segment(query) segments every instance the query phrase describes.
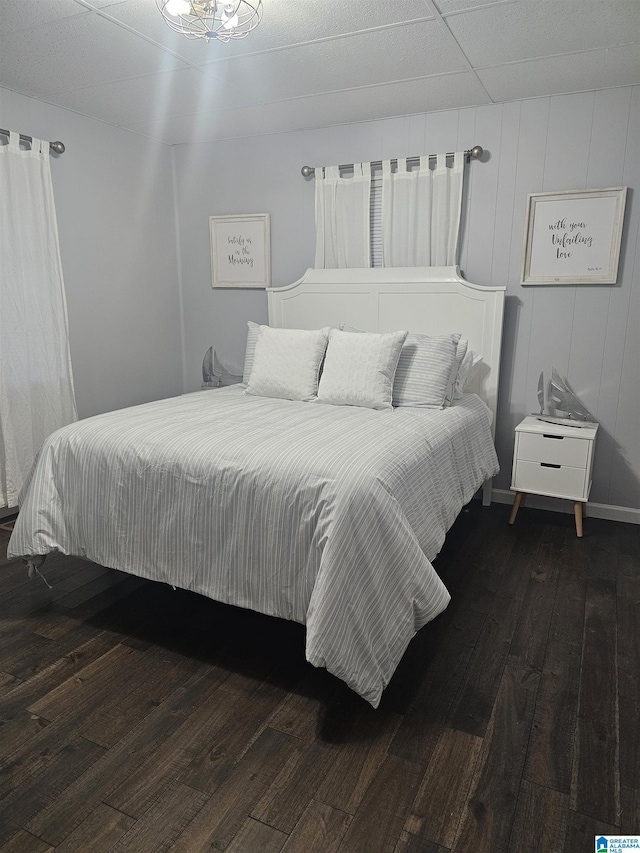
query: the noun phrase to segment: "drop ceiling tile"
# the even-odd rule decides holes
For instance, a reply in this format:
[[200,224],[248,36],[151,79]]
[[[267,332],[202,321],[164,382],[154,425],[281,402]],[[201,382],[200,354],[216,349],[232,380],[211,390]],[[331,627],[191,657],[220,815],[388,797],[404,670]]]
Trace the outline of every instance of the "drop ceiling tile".
[[640,53],[636,46],[626,46],[522,62],[493,68],[480,69],[477,73],[494,101],[503,101],[604,88],[640,84]]
[[264,131],[265,108],[260,106],[174,117],[156,121],[135,123],[128,127],[133,131],[168,144],[199,143],[221,139],[261,135]]
[[429,6],[422,0],[407,0],[387,2],[372,2],[368,0],[341,0],[335,3],[324,0],[264,0],[264,11],[261,23],[249,38],[233,43],[230,47],[235,55],[265,50],[317,40],[337,37],[380,27],[387,27],[398,23],[434,17]]
[[129,129],[171,144],[190,142],[205,142],[235,137],[294,131],[430,111],[455,108],[490,102],[472,73],[465,72],[443,76],[368,87],[363,89],[290,100],[263,106],[171,118],[161,121],[131,124]]
[[353,0],[328,5],[327,0],[264,0],[262,22],[247,38],[225,44],[217,41],[208,44],[202,39],[191,40],[171,30],[165,23],[153,0],[130,0],[106,12],[192,63],[199,64],[272,49],[307,41],[328,38],[374,27],[387,26],[404,21],[432,17],[425,0],[405,0],[401,3],[372,3],[368,0]]
[[464,72],[414,80],[372,86],[356,90],[350,90],[267,105],[269,124],[274,132],[377,119],[490,103],[489,99],[472,72]]
[[482,6],[513,2],[513,0],[434,0],[436,6],[441,14],[445,15],[450,13]]
[[237,88],[231,88],[212,77],[203,75],[197,68],[188,68],[65,92],[51,97],[56,104],[79,113],[97,118],[118,126],[125,126],[132,122],[151,121],[167,117],[214,111],[245,105],[251,102],[250,98],[242,95]]
[[11,34],[31,27],[48,24],[54,21],[80,14],[87,13],[87,9],[72,0],[58,0],[54,3],[50,2],[43,3],[39,0],[2,0],[0,5],[1,31],[3,35]]
[[585,2],[581,0],[565,0],[561,3],[551,0],[519,0],[513,3],[489,6],[447,17],[446,23],[473,66],[494,66],[502,63],[640,41],[640,3],[636,0],[609,0],[605,2]]
[[432,74],[463,70],[466,66],[457,49],[452,49],[448,35],[433,21],[400,26],[337,39],[214,63],[203,68],[226,80],[234,80],[247,89],[251,88],[259,101],[266,102],[410,78],[419,78]]
[[62,19],[49,25],[22,31],[0,38],[0,81],[9,88],[27,94],[44,97],[55,93],[185,66],[183,62],[94,12]]

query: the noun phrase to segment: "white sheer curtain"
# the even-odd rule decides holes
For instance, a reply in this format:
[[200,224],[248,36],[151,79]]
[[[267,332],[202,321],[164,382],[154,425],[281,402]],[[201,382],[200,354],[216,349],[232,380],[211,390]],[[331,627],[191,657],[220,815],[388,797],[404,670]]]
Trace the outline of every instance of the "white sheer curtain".
[[455,152],[451,166],[447,166],[445,153],[436,156],[436,169],[430,170],[428,156],[421,157],[418,169],[409,171],[406,159],[397,159],[397,171],[392,172],[390,160],[383,161],[382,212],[382,232],[383,266],[450,266],[456,264],[464,169],[464,152]]
[[358,268],[370,266],[370,213],[371,169],[369,163],[363,164],[354,164],[354,176],[347,178],[340,177],[338,166],[315,168],[316,238],[315,268]]
[[77,418],[68,341],[68,326],[49,158],[49,143],[34,138],[30,150],[20,150],[18,133],[11,132],[9,144],[0,148],[0,506],[16,506],[20,490],[43,440],[52,432]]

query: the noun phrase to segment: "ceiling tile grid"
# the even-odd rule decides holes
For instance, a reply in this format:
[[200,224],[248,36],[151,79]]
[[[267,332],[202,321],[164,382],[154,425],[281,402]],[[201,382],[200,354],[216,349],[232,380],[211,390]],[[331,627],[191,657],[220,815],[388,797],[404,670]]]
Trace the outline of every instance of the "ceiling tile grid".
[[171,144],[299,130],[563,93],[640,84],[640,0],[394,0],[373,3],[369,0],[264,0],[263,22],[248,38],[226,44],[187,39],[167,28],[153,0],[0,0],[0,86]]

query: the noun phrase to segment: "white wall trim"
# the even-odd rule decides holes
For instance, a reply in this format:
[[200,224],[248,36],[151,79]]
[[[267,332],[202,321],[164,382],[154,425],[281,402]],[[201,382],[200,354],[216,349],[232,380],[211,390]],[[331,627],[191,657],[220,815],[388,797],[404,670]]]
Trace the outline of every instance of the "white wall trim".
[[[640,524],[640,509],[588,502],[586,508],[586,518],[593,517],[636,524]],[[526,503],[522,508],[529,507],[533,508],[573,514],[573,502],[566,500],[531,494],[527,494]],[[498,503],[512,504],[515,494],[512,490],[492,489],[492,499]]]
[[184,308],[184,292],[182,271],[183,267],[182,260],[180,223],[180,216],[178,204],[178,194],[175,155],[174,147],[172,145],[170,154],[173,201],[174,226],[176,245],[176,278],[178,291],[179,307],[180,341],[180,346],[182,362],[182,390],[186,393],[188,386],[185,323]]

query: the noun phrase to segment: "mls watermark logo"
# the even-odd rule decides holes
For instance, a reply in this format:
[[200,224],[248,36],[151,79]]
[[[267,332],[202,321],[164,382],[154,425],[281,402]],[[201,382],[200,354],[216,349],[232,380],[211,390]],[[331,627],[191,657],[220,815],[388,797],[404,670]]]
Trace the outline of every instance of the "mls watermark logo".
[[630,851],[637,851],[640,853],[640,834],[633,836],[595,836],[595,853],[630,853]]

